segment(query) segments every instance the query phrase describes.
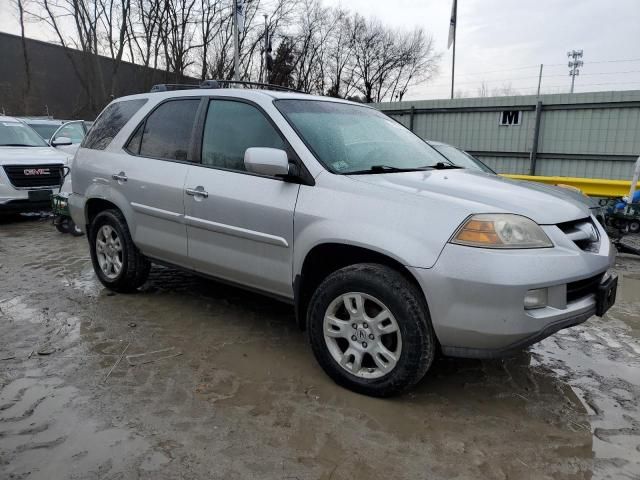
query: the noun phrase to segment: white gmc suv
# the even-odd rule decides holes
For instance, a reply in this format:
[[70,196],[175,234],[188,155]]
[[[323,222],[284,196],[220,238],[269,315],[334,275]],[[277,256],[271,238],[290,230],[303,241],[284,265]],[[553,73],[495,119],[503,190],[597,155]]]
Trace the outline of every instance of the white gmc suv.
[[51,195],[54,189],[59,188],[63,178],[63,167],[68,163],[69,155],[50,146],[30,127],[23,122],[13,117],[0,116],[0,214],[25,212],[49,208]]

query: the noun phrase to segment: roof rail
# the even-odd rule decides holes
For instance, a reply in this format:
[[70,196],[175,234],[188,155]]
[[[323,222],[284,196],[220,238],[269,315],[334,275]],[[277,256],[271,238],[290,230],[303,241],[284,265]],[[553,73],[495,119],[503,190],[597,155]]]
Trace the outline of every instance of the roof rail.
[[298,90],[283,86],[257,82],[214,79],[202,81],[199,85],[195,84],[157,84],[152,87],[150,92],[162,92],[178,90],[196,89],[200,88],[205,89],[231,88],[236,85],[245,87],[246,88],[261,89],[279,91],[286,91],[298,93],[308,93]]

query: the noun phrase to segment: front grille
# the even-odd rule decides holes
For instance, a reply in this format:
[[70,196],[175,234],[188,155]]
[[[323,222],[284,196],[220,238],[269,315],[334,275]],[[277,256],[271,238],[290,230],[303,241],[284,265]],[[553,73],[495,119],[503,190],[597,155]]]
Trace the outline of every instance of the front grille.
[[21,188],[56,187],[61,185],[63,178],[62,174],[63,164],[57,164],[55,165],[19,165],[3,166],[9,180],[14,187]]
[[591,294],[595,294],[604,274],[598,274],[598,275],[585,279],[572,282],[567,284],[567,302],[572,302],[585,297]]
[[557,226],[576,246],[582,250],[592,252],[597,252],[599,247],[599,235],[596,227],[590,218],[586,218],[573,221],[557,224]]

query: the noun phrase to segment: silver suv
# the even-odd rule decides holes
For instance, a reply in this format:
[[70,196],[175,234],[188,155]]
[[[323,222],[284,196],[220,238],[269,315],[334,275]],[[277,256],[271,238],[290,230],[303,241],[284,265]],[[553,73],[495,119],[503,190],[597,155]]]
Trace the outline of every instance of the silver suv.
[[328,375],[341,385],[368,395],[387,396],[406,390],[424,377],[439,350],[445,355],[485,358],[507,355],[594,315],[602,315],[615,300],[617,278],[607,272],[615,257],[608,236],[583,203],[492,175],[455,167],[414,134],[373,108],[337,99],[264,89],[224,88],[159,91],[121,98],[105,107],[76,154],[72,177],[71,213],[76,224],[86,226],[95,273],[105,286],[120,293],[134,291],[145,282],[151,263],[168,264],[271,295],[294,305],[298,324],[307,331],[314,354]]

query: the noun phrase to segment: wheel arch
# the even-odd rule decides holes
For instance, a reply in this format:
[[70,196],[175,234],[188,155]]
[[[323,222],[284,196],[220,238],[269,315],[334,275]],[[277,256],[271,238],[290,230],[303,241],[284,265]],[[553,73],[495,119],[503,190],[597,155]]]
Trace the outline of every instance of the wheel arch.
[[95,196],[87,199],[84,206],[84,215],[86,230],[88,233],[90,223],[95,216],[102,211],[109,209],[114,209],[120,211],[124,216],[131,234],[134,239],[135,237],[135,222],[133,222],[133,212],[128,203],[122,199],[104,196]]
[[387,266],[399,272],[418,288],[424,298],[420,284],[411,271],[399,261],[385,253],[366,247],[336,242],[320,243],[310,249],[304,257],[300,270],[294,278],[294,297],[296,321],[301,330],[306,330],[306,320],[307,308],[312,295],[318,285],[331,273],[347,266],[359,263],[375,263]]

